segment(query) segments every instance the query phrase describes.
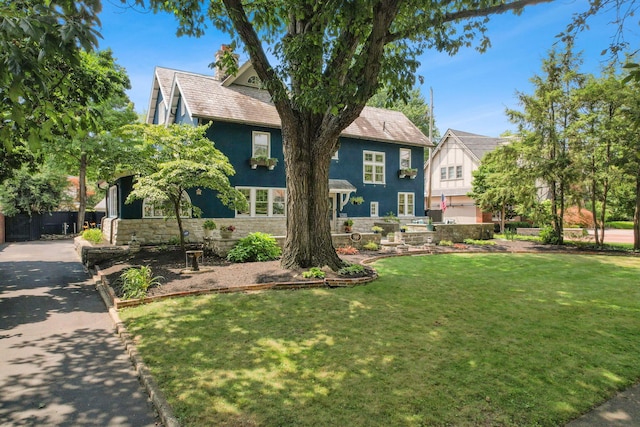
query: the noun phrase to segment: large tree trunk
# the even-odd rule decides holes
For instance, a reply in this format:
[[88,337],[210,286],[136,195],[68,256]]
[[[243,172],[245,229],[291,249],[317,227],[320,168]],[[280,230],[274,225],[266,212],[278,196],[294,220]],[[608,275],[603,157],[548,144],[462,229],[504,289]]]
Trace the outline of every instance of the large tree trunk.
[[296,124],[286,123],[283,119],[283,139],[286,171],[287,195],[287,232],[281,264],[285,268],[304,268],[329,266],[333,271],[342,267],[346,264],[338,257],[332,242],[330,223],[329,186],[328,187],[330,160],[333,151],[337,146],[337,137],[320,141],[316,136],[319,123],[309,118]]
[[84,223],[85,219],[86,205],[87,201],[86,182],[86,175],[87,165],[88,161],[86,153],[82,153],[80,157],[79,174],[79,185],[78,192],[79,204],[77,222],[77,226],[79,231],[83,230]]

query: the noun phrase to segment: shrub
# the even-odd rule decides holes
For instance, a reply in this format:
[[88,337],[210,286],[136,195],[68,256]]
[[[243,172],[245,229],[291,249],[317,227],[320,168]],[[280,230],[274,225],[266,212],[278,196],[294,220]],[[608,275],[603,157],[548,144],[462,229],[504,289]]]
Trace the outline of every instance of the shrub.
[[92,243],[97,244],[102,242],[102,231],[99,229],[87,229],[82,232],[82,237],[86,240]]
[[313,267],[309,270],[302,273],[303,278],[324,278],[326,274],[318,267]]
[[604,223],[606,224],[604,225],[609,228],[618,229],[633,229],[633,221],[612,221]]
[[338,274],[342,276],[360,276],[364,275],[366,271],[364,266],[363,266],[359,264],[351,264],[338,270]]
[[359,253],[358,249],[352,246],[343,246],[345,247],[340,247],[336,249],[336,252],[341,255],[354,255]]
[[468,239],[464,239],[464,243],[469,245],[486,246],[492,246],[496,244],[494,241],[490,240],[479,240],[467,238]]
[[281,249],[278,245],[274,237],[268,234],[260,232],[254,232],[239,240],[237,244],[230,250],[227,256],[227,260],[234,262],[248,262],[257,261],[261,262],[265,261],[274,260],[280,257],[281,253]]
[[178,236],[174,236],[170,238],[168,242],[168,245],[179,245],[180,243],[180,237]]
[[149,266],[142,266],[138,268],[130,268],[123,272],[120,277],[123,294],[123,299],[130,299],[145,298],[148,289],[152,286],[159,286],[160,282],[161,276],[153,277],[151,269]]
[[440,246],[453,246],[453,242],[449,240],[441,240],[439,243]]
[[362,246],[366,250],[376,251],[380,249],[379,248],[378,244],[372,241],[370,242],[368,242]]
[[558,245],[560,244],[560,237],[555,231],[552,227],[544,227],[540,232],[540,238],[543,244]]

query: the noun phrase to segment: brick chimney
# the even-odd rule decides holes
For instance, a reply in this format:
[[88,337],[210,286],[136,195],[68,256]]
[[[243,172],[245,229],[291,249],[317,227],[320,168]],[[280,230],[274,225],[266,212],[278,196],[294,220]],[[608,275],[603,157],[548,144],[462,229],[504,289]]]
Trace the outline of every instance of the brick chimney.
[[[229,74],[223,64],[219,63],[225,53],[233,51],[231,45],[222,44],[220,50],[217,51],[215,55],[215,72],[214,77],[216,80],[223,81]],[[238,66],[239,59],[239,55],[234,53],[232,55],[234,59],[236,66]]]

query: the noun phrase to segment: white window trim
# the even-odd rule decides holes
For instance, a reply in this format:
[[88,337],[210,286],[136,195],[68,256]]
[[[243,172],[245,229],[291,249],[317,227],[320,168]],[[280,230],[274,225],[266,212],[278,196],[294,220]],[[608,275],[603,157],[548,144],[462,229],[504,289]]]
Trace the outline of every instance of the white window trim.
[[[411,217],[415,216],[415,212],[416,198],[414,193],[410,192],[399,192],[397,196],[397,207],[398,217]],[[408,204],[407,199],[408,201],[408,196],[411,196],[413,200],[413,208],[410,213],[407,212]],[[404,195],[404,206],[405,214],[400,214],[400,201],[401,195]]]
[[[411,158],[412,152],[411,154],[411,149],[404,148],[400,148],[399,151],[399,169],[410,169],[412,166]],[[408,159],[409,163],[407,167],[403,166],[402,162],[403,158],[403,152],[408,152]]]
[[377,201],[374,201],[370,202],[370,217],[379,217],[379,202]]
[[[285,217],[286,213],[287,193],[286,188],[274,187],[248,187],[245,186],[241,187],[235,187],[239,190],[250,190],[249,205],[249,213],[246,214],[236,211],[236,217],[254,217],[258,218],[277,217]],[[256,190],[268,190],[268,204],[267,215],[256,215]],[[274,193],[276,190],[280,190],[284,191],[284,212],[281,214],[277,214],[273,212],[274,197]]]
[[255,140],[256,136],[261,135],[266,135],[267,137],[267,158],[271,158],[271,134],[268,132],[256,131],[252,131],[252,148],[251,153],[252,157],[256,157],[255,154]]
[[[368,184],[379,184],[383,185],[386,184],[386,157],[385,152],[381,152],[364,150],[363,153],[363,183]],[[365,165],[372,165],[373,167],[372,175],[373,181],[367,181],[365,178]],[[382,166],[382,181],[376,181],[375,178],[376,175],[375,170],[375,166]],[[382,155],[382,163],[375,162],[375,155]],[[365,158],[367,154],[371,154],[374,160],[370,162],[366,161]]]

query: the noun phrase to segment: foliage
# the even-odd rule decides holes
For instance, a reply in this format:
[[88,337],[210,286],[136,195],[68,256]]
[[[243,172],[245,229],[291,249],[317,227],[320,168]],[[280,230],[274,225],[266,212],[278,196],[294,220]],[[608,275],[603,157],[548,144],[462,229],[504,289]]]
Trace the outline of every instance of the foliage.
[[203,222],[203,229],[208,230],[215,230],[217,227],[216,223],[212,220],[210,219],[208,219]]
[[352,219],[348,219],[343,222],[343,224],[344,226],[349,227],[353,226],[354,223]]
[[182,240],[180,236],[173,236],[171,237],[170,237],[167,243],[169,245],[180,245]]
[[353,204],[356,205],[362,204],[364,202],[364,198],[360,196],[352,196],[354,197],[350,197],[349,201]]
[[75,76],[81,73],[81,49],[88,51],[97,45],[99,20],[97,16],[101,8],[100,2],[96,0],[69,1],[65,0],[33,1],[0,1],[0,64],[0,97],[2,104],[0,111],[0,139],[6,148],[23,144],[35,149],[43,139],[50,138],[55,130],[78,122],[78,110],[68,110],[66,100],[81,92],[85,100],[101,97],[100,87],[76,86]]
[[384,229],[382,227],[378,226],[374,226],[370,229],[375,233],[381,233]]
[[398,223],[401,221],[400,220],[395,214],[393,211],[388,211],[383,218],[384,222],[391,223]]
[[180,234],[181,246],[185,247],[181,215],[181,211],[192,210],[195,216],[200,216],[200,210],[191,203],[186,201],[183,195],[187,190],[195,187],[208,188],[216,191],[218,197],[225,206],[242,210],[246,208],[247,201],[243,194],[229,183],[229,177],[236,173],[227,157],[214,147],[214,143],[205,136],[208,125],[195,127],[188,125],[173,125],[167,127],[152,125],[131,125],[123,129],[123,137],[136,142],[139,154],[137,159],[131,159],[131,169],[140,172],[126,201],[130,203],[139,198],[161,206],[168,218],[176,218]]
[[539,236],[543,244],[555,245],[559,245],[563,244],[563,241],[554,228],[550,227],[546,227],[542,229],[541,228]]
[[464,239],[464,243],[469,245],[484,246],[492,246],[496,245],[495,241],[491,240],[481,240],[466,238],[468,239]]
[[251,262],[256,261],[263,262],[277,259],[281,254],[281,249],[278,245],[274,237],[268,234],[260,232],[254,232],[240,239],[236,245],[229,251],[227,259],[232,262]]
[[304,278],[325,278],[326,275],[324,271],[318,267],[312,267],[310,270],[302,272],[303,279]]
[[449,240],[442,240],[437,244],[440,246],[453,246],[453,242]]
[[92,243],[97,244],[101,243],[103,239],[102,232],[100,229],[94,228],[92,229],[88,229],[83,231],[82,233],[82,237],[86,240]]
[[352,246],[345,246],[337,248],[336,249],[336,253],[342,255],[354,255],[359,253],[358,249]]
[[610,221],[605,224],[607,228],[608,227],[614,229],[633,229],[633,222],[631,221]]
[[9,217],[19,214],[27,214],[51,212],[57,209],[67,196],[66,191],[69,185],[66,174],[51,165],[45,164],[34,170],[25,165],[15,172],[12,178],[7,179],[0,187],[0,205],[4,214]]
[[225,225],[220,227],[220,231],[227,232],[234,232],[236,229],[236,227],[232,225]]
[[350,264],[338,270],[338,274],[341,276],[353,277],[356,276],[356,277],[364,275],[366,271],[365,267],[359,264]]
[[363,245],[363,249],[371,251],[375,251],[379,250],[379,245],[375,242],[371,241],[369,242],[368,242]]
[[153,286],[160,286],[160,280],[164,278],[160,276],[153,277],[151,268],[148,266],[142,266],[138,268],[129,268],[122,273],[120,277],[123,295],[123,299],[136,299],[145,297],[148,289]]

